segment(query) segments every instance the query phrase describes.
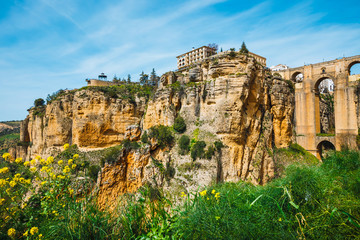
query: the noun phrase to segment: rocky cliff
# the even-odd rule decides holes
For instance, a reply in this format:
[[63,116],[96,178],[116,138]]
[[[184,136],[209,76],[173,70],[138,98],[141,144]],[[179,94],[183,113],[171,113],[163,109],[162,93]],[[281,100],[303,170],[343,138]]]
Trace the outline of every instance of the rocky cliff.
[[40,155],[46,156],[52,154],[66,143],[75,144],[82,150],[89,150],[117,145],[125,138],[127,128],[133,125],[139,125],[145,108],[145,98],[137,98],[133,101],[112,96],[107,96],[103,91],[94,91],[94,89],[85,89],[76,91],[68,91],[42,109],[32,108],[29,113],[26,119],[22,122],[20,139],[23,144],[19,148],[17,152],[19,156],[26,158],[31,158]]
[[181,116],[187,125],[185,135],[189,136],[193,142],[204,141],[208,147],[216,141],[221,141],[225,147],[218,151],[209,159],[198,159],[194,161],[189,154],[180,155],[177,141],[181,135],[174,132],[175,138],[173,144],[165,148],[159,148],[152,139],[150,144],[144,144],[138,149],[124,149],[115,163],[105,164],[98,180],[98,197],[100,205],[113,201],[122,193],[136,191],[141,185],[148,184],[168,189],[174,193],[196,188],[200,185],[206,185],[212,182],[246,180],[262,185],[273,177],[276,163],[272,156],[273,147],[287,147],[293,139],[293,126],[294,98],[293,87],[287,82],[277,79],[251,56],[238,54],[234,56],[224,54],[211,57],[182,71],[165,73],[162,77],[158,88],[148,102],[144,98],[138,97],[131,99],[115,97],[90,88],[69,92],[61,96],[46,106],[44,111],[40,114],[33,109],[22,123],[21,140],[29,145],[24,144],[25,151],[18,151],[18,154],[25,154],[29,158],[37,154],[47,154],[65,143],[76,144],[83,150],[103,148],[120,144],[125,137],[134,140],[139,140],[139,135],[149,131],[151,127],[159,125],[172,126],[176,117]]

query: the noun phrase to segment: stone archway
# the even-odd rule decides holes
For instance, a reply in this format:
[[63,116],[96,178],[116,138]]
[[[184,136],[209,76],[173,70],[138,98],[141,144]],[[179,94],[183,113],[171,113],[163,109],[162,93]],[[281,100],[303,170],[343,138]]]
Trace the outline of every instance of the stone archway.
[[316,134],[324,134],[335,135],[335,121],[334,92],[334,80],[329,76],[323,76],[315,82],[314,90],[315,96],[315,122]]
[[304,76],[302,72],[298,71],[294,72],[291,76],[291,80],[294,82],[299,83],[297,82],[302,82],[304,78]]
[[[359,64],[360,64],[360,61],[358,60],[351,62],[348,66],[347,71],[349,75],[354,75],[354,74],[351,70],[354,65]],[[360,73],[355,73],[356,75]]]
[[336,149],[333,143],[329,141],[325,140],[323,141],[321,141],[317,146],[317,156],[319,159],[323,159],[324,158],[328,155],[329,151],[333,151],[336,150]]

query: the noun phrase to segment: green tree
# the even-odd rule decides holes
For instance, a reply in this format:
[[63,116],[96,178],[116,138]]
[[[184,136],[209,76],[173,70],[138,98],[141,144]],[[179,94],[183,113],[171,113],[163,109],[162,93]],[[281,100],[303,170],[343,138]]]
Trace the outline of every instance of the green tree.
[[142,70],[142,73],[140,75],[140,84],[144,85],[148,85],[149,78],[148,74],[145,74]]
[[230,48],[230,51],[229,56],[231,57],[235,57],[236,56],[235,49],[236,48]]
[[127,83],[130,83],[131,81],[131,76],[132,75],[128,74],[127,79]]
[[44,99],[40,98],[39,98],[34,101],[34,105],[35,107],[39,107],[44,106],[45,102]]
[[182,135],[179,140],[178,143],[180,148],[180,152],[178,152],[182,155],[183,155],[189,152],[190,148],[190,138],[186,135]]
[[219,141],[215,141],[214,144],[217,151],[220,151],[224,146],[222,142],[218,140]]
[[243,41],[240,51],[240,53],[244,53],[245,54],[249,53],[249,51],[246,46],[244,42]]
[[177,131],[179,133],[184,133],[186,130],[186,124],[184,120],[181,116],[178,116],[175,120],[173,127],[175,131]]
[[197,142],[192,146],[191,151],[191,157],[194,161],[198,158],[202,158],[203,157],[205,152],[204,149],[206,147],[206,143],[203,141],[199,141]]
[[152,86],[157,86],[159,79],[160,79],[158,75],[157,77],[157,75],[154,68],[153,68],[151,73],[150,75],[150,79],[149,84]]
[[150,128],[149,132],[149,136],[150,138],[154,138],[156,139],[158,144],[161,147],[159,148],[163,148],[172,144],[174,139],[174,137],[172,134],[172,133],[168,127],[161,125],[157,125],[159,126],[154,126]]

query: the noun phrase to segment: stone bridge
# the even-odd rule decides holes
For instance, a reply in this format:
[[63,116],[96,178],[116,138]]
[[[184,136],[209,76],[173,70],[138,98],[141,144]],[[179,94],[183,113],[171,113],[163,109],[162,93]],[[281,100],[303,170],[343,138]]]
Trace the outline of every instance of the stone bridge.
[[[360,74],[356,75],[350,75],[350,69],[355,64],[360,63],[360,55],[351,57],[343,58],[325,62],[307,65],[274,72],[275,75],[278,74],[284,79],[292,80],[295,84],[295,121],[296,139],[297,143],[319,158],[321,157],[321,150],[324,145],[340,150],[341,146],[346,145],[351,148],[356,148],[356,137],[358,134],[358,126],[357,122],[355,90],[356,81],[360,78]],[[335,129],[334,134],[320,134],[320,120],[319,85],[324,79],[331,79],[334,84],[334,103]]]

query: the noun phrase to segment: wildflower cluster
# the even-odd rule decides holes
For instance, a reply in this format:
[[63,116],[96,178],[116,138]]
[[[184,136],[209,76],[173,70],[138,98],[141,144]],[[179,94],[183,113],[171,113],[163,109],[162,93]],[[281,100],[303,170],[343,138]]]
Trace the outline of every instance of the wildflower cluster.
[[207,195],[207,191],[206,189],[198,193],[201,195],[199,196],[206,197],[207,200],[211,200],[209,199],[213,197],[215,200],[219,200],[220,196],[220,194],[218,191],[217,193],[215,189],[214,189],[210,192],[212,193]]
[[[71,174],[75,172],[79,155],[75,154],[72,159],[55,162],[54,157],[49,157],[45,159],[38,156],[26,162],[21,158],[13,159],[9,153],[6,153],[1,156],[6,161],[0,162],[0,216],[4,221],[0,222],[0,232],[4,233],[9,237],[13,239],[21,238],[28,239],[42,239],[42,234],[38,224],[39,219],[53,219],[62,217],[60,213],[66,209],[70,199],[74,199],[74,189],[70,187],[71,183]],[[70,147],[65,144],[64,149]],[[2,240],[4,236],[0,234]]]

